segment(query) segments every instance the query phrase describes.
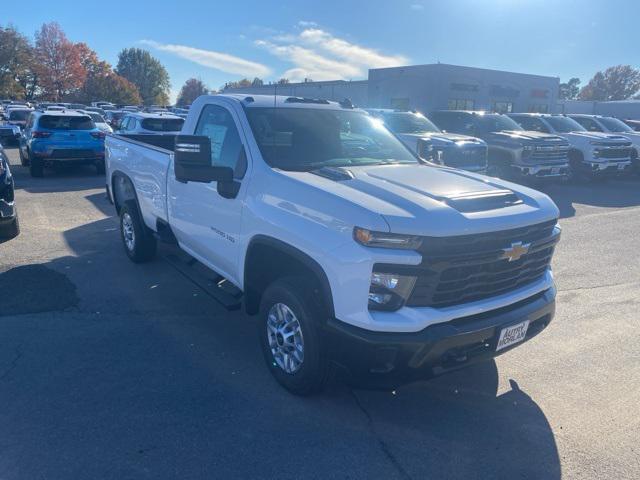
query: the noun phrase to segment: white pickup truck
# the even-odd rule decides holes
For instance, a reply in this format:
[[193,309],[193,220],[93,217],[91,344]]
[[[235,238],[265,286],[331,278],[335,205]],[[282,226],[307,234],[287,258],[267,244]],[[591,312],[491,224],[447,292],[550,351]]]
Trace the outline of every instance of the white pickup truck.
[[297,395],[319,391],[334,366],[345,367],[354,380],[379,385],[392,385],[440,374],[501,353],[536,335],[548,325],[554,316],[556,291],[550,265],[555,245],[559,241],[558,209],[548,197],[538,191],[485,176],[428,163],[418,158],[379,122],[365,112],[343,104],[293,97],[218,95],[200,97],[194,102],[180,135],[173,137],[108,135],[106,142],[107,191],[119,214],[124,250],[135,263],[154,257],[158,238],[175,242],[181,250],[234,285],[248,314],[258,314],[261,343],[269,370],[282,385]]

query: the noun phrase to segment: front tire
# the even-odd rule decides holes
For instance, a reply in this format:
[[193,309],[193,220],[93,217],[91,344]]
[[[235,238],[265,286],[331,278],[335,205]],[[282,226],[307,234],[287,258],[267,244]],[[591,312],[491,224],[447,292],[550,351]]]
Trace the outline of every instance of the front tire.
[[260,341],[267,366],[279,384],[295,395],[305,396],[321,391],[326,382],[329,368],[320,330],[318,324],[322,321],[321,310],[311,296],[313,289],[304,277],[288,277],[276,281],[267,288],[262,297],[259,316]]
[[120,215],[120,229],[121,237],[126,254],[135,263],[142,263],[150,261],[155,257],[157,249],[157,243],[152,234],[143,222],[139,214],[136,203],[130,200],[126,202],[121,208]]
[[19,152],[19,156],[20,160],[22,166],[28,166],[29,164],[29,157],[24,155],[22,147],[19,146],[18,148]]

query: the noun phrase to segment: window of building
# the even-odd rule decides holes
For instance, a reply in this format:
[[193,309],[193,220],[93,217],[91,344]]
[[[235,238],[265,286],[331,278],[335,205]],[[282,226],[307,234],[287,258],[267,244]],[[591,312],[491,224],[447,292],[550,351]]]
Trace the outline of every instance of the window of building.
[[404,111],[409,110],[410,102],[409,103],[409,98],[392,98],[391,101],[391,108],[395,109],[396,110],[402,110]]
[[529,107],[528,111],[532,113],[548,113],[549,108],[548,104],[531,104],[533,105],[529,105]]
[[511,113],[513,110],[513,102],[499,101],[497,101],[493,103],[493,111],[497,113]]
[[475,101],[470,99],[448,99],[448,110],[474,110],[475,106]]

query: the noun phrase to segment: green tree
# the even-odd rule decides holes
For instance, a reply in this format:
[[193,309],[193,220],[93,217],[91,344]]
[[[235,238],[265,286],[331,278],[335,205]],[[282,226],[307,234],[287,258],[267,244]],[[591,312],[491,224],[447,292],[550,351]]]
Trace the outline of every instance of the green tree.
[[31,99],[34,95],[37,83],[33,68],[35,63],[34,58],[34,50],[28,38],[11,26],[4,28],[0,26],[0,97],[6,97],[22,99]]
[[565,100],[572,100],[577,99],[580,92],[579,84],[581,83],[579,78],[573,77],[566,82],[560,83],[559,88],[559,98]]
[[603,72],[597,72],[585,87],[580,92],[579,99],[584,100],[607,101],[621,100],[625,100],[630,98],[640,90],[640,71],[629,65],[617,65],[619,66],[609,67]]
[[252,86],[253,82],[247,78],[243,78],[242,80],[236,81],[227,82],[222,88],[222,90],[230,89],[245,88]]
[[169,96],[170,82],[168,73],[164,66],[146,50],[135,48],[123,49],[119,54],[116,70],[117,74],[127,79],[137,87],[142,98],[143,103],[147,105],[155,104],[166,105],[169,103]]
[[206,95],[209,93],[207,88],[203,82],[199,79],[193,78],[189,78],[182,87],[178,96],[176,102],[178,106],[184,106],[192,104],[195,99],[202,95]]

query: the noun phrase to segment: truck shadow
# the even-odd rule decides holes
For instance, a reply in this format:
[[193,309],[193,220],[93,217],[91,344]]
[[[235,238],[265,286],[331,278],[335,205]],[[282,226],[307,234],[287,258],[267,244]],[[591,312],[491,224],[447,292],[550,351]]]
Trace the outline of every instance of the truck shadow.
[[561,478],[560,460],[553,432],[543,412],[533,399],[520,388],[515,380],[510,380],[510,390],[497,396],[498,374],[495,361],[488,361],[432,380],[403,387],[392,393],[361,391],[354,392],[356,403],[370,420],[370,427],[381,443],[404,469],[407,476],[413,478],[543,478],[548,480]]
[[606,183],[566,184],[554,184],[536,187],[537,189],[550,196],[559,208],[561,218],[565,218],[575,216],[576,212],[575,204],[597,207],[616,208],[632,207],[640,205],[640,178],[636,177],[628,180],[611,180]]

